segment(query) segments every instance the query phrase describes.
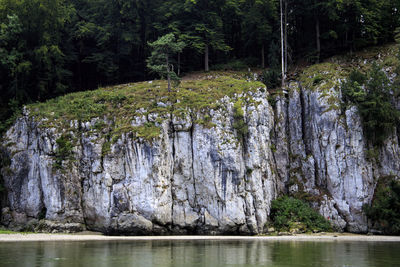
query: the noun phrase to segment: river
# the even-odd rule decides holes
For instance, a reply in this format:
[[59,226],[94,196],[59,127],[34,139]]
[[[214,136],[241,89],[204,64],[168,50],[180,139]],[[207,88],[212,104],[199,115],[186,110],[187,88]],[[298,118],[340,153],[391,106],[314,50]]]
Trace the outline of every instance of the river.
[[381,267],[400,266],[400,242],[360,242],[338,241],[290,241],[268,240],[153,240],[151,241],[71,241],[23,242],[0,242],[0,266],[92,266],[96,267],[111,266],[115,267],[122,266],[129,266],[190,267],[205,266],[209,267],[228,266],[236,267],[241,266],[269,266],[273,267],[296,266],[312,267],[311,266],[337,267],[352,266],[362,267],[367,266]]

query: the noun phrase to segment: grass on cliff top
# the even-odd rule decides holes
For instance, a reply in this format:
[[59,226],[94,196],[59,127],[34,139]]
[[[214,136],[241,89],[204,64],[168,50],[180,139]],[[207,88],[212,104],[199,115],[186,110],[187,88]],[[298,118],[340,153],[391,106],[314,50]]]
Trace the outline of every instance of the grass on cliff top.
[[299,79],[303,87],[308,88],[313,90],[317,88],[323,91],[328,90],[333,87],[335,87],[338,79],[344,77],[346,72],[342,67],[342,66],[336,63],[328,62],[317,64],[311,66],[304,70],[302,74]]
[[309,66],[303,70],[299,77],[299,81],[302,83],[303,87],[313,90],[325,91],[334,88],[338,88],[338,80],[346,78],[351,71],[355,69],[365,73],[370,70],[374,62],[378,63],[380,66],[394,69],[399,64],[397,54],[399,50],[397,44],[389,44],[383,46],[369,47],[355,53],[335,56],[326,60],[325,62]]
[[[232,97],[236,94],[252,91],[265,87],[261,82],[249,81],[242,77],[240,73],[221,73],[213,72],[204,76],[200,76],[195,79],[184,79],[179,86],[169,93],[167,89],[167,85],[166,81],[156,80],[157,81],[133,83],[102,88],[96,90],[73,93],[47,101],[43,103],[36,103],[28,106],[31,116],[38,120],[44,119],[46,121],[42,125],[47,127],[52,126],[60,126],[72,120],[76,120],[84,122],[89,121],[94,118],[106,118],[115,121],[115,128],[122,129],[130,128],[130,122],[135,116],[140,115],[158,114],[161,119],[172,112],[178,115],[185,112],[188,108],[192,111],[200,111],[218,107],[216,101],[226,96]],[[147,125],[149,129],[152,125]],[[102,125],[98,126],[101,130]]]

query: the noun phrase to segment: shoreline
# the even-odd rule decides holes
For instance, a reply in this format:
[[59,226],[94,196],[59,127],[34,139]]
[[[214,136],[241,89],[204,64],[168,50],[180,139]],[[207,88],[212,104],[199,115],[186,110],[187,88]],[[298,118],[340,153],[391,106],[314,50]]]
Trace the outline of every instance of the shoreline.
[[0,234],[0,242],[33,242],[56,241],[194,241],[198,240],[219,241],[319,241],[337,241],[360,242],[400,242],[400,236],[363,235],[343,233],[310,234],[304,234],[281,236],[211,236],[198,235],[161,236],[106,236],[99,233],[58,234],[38,233],[13,233],[11,234]]

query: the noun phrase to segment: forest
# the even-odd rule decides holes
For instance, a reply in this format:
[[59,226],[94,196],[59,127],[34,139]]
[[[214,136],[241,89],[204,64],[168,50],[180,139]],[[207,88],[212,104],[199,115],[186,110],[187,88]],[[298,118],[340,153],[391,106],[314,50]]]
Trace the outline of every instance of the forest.
[[291,66],[316,63],[335,54],[352,52],[367,46],[393,42],[395,29],[400,26],[400,0],[190,0],[4,0],[0,1],[0,132],[6,128],[13,116],[23,104],[41,101],[71,92],[94,89],[101,86],[152,79],[156,77],[146,63],[152,52],[151,43],[172,32],[182,46],[173,58],[173,64],[178,75],[198,70],[221,69],[237,69],[250,67],[280,69],[281,61],[281,36],[285,37],[285,61]]

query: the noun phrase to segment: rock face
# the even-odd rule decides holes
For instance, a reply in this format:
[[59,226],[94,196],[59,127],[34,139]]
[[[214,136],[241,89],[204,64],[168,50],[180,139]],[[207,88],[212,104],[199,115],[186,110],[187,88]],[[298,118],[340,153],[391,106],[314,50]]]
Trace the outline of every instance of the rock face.
[[[281,194],[303,194],[313,199],[315,208],[335,225],[337,229],[353,232],[366,232],[368,228],[367,220],[362,211],[362,206],[371,202],[378,177],[389,175],[398,175],[400,171],[399,149],[397,134],[389,138],[376,159],[367,159],[367,149],[360,120],[355,106],[343,111],[339,107],[340,92],[334,89],[326,91],[302,89],[299,83],[291,83],[288,94],[278,97],[272,108],[263,89],[257,92],[237,97],[242,99],[243,119],[247,126],[247,133],[242,134],[235,126],[234,104],[237,100],[226,97],[220,100],[220,109],[206,111],[211,120],[207,125],[198,122],[206,115],[188,111],[181,117],[170,114],[160,125],[161,129],[159,137],[149,141],[141,138],[134,138],[128,131],[112,142],[106,138],[103,132],[91,131],[97,119],[87,122],[71,121],[69,130],[42,127],[44,121],[35,121],[26,109],[24,114],[7,133],[3,146],[10,159],[10,164],[2,169],[7,195],[7,203],[2,212],[2,224],[11,227],[25,224],[30,221],[43,219],[59,224],[81,225],[89,229],[109,233],[142,234],[193,233],[213,234],[224,233],[258,234],[266,232],[271,201]],[[56,155],[60,148],[58,140],[63,134],[68,134],[73,142],[71,153],[57,165]],[[132,118],[132,124],[142,124],[152,119],[148,117]]]

